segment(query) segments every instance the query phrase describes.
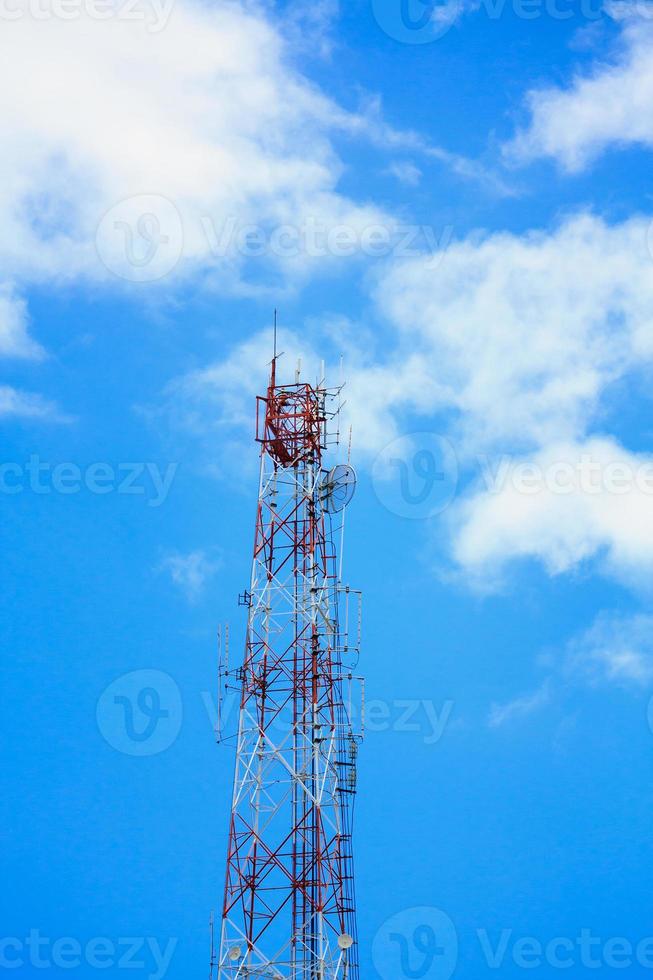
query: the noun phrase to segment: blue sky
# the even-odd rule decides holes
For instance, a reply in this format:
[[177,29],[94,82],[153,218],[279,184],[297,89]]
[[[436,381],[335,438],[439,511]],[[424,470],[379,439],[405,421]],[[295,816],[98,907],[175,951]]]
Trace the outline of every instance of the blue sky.
[[309,377],[324,357],[333,378],[343,354],[359,487],[347,520],[346,577],[365,592],[363,655],[369,730],[360,760],[355,836],[363,979],[519,977],[623,973],[645,978],[653,968],[650,886],[653,657],[650,386],[653,357],[653,212],[649,180],[653,137],[653,11],[648,4],[454,2],[436,7],[417,0],[261,3],[30,3],[2,5],[0,283],[3,731],[5,862],[0,968],[10,976],[128,976],[184,979],[208,970],[208,916],[221,905],[233,755],[214,741],[217,628],[229,622],[233,657],[241,650],[245,620],[236,598],[247,583],[257,487],[253,397],[266,386],[273,307],[279,307],[284,369],[289,376],[299,355]]

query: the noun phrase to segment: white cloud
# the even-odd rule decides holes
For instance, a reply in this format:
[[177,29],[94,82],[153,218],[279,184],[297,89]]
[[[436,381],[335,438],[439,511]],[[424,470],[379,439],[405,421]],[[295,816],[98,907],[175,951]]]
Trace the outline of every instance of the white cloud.
[[0,357],[41,358],[44,354],[42,348],[29,338],[27,331],[27,311],[25,302],[19,298],[15,297],[9,288],[0,288]]
[[531,117],[529,123],[505,149],[508,157],[523,162],[542,156],[554,157],[567,171],[578,172],[608,147],[635,144],[653,147],[653,23],[649,4],[639,3],[630,6],[616,3],[607,8],[614,18],[622,21],[620,52],[611,62],[599,61],[589,73],[576,75],[567,88],[548,88],[531,91],[527,99]]
[[[19,298],[34,282],[60,285],[82,281],[162,282],[166,290],[190,275],[215,289],[252,293],[302,282],[304,277],[337,261],[328,248],[313,256],[303,240],[308,231],[344,228],[354,237],[354,254],[360,254],[363,231],[380,223],[392,232],[397,220],[375,205],[352,200],[338,188],[344,167],[333,147],[333,134],[368,140],[389,153],[405,150],[435,158],[462,175],[485,180],[482,168],[430,145],[417,134],[399,132],[384,122],[379,99],[371,99],[357,112],[344,111],[294,68],[291,46],[261,4],[218,0],[209,6],[196,0],[141,0],[130,7],[117,1],[98,19],[91,4],[80,4],[70,17],[33,16],[27,3],[4,26],[7,40],[0,63],[0,116],[3,122],[3,153],[0,165],[0,252],[6,309],[0,308],[0,352],[37,355],[41,350],[27,338],[25,312]],[[296,44],[298,17],[314,17],[322,45],[332,4],[298,4],[284,26]],[[287,228],[294,232],[298,244],[271,243],[271,236]],[[262,256],[251,262],[256,244],[246,234],[250,225],[263,237]]]
[[197,550],[186,554],[176,553],[166,556],[158,566],[158,570],[167,572],[175,585],[179,587],[190,603],[197,601],[204,589],[206,582],[215,574],[220,564],[219,560],[211,557],[204,550]]
[[[308,324],[283,338],[286,370],[292,372],[294,358],[302,351],[316,373],[319,353],[327,359],[330,378],[338,378],[337,359],[341,350],[345,353],[347,411],[353,420],[357,448],[376,453],[397,431],[400,418],[409,413],[430,418],[442,412],[455,414],[454,428],[466,455],[502,446],[527,451],[562,441],[582,439],[603,407],[606,386],[653,359],[653,261],[647,247],[647,220],[639,218],[611,227],[596,216],[582,214],[569,219],[552,231],[521,236],[504,233],[473,237],[451,244],[442,255],[388,261],[379,272],[374,298],[378,314],[390,322],[390,333],[372,335],[358,324]],[[251,416],[249,403],[271,353],[271,334],[268,330],[234,348],[225,359],[180,381],[175,388],[192,399],[197,392],[213,392],[216,417],[247,424]]]
[[472,237],[450,245],[441,261],[433,268],[427,256],[395,263],[383,272],[376,294],[377,306],[396,328],[399,343],[385,374],[389,379],[398,375],[397,365],[421,357],[422,371],[403,390],[404,401],[418,411],[456,410],[466,444],[486,450],[497,444],[528,448],[583,435],[595,415],[607,384],[653,356],[653,261],[647,247],[648,221],[638,218],[612,227],[593,215],[577,214],[550,233],[531,233],[521,236],[504,233]]
[[[174,271],[180,276],[206,268],[236,279],[241,260],[235,238],[219,242],[231,216],[238,216],[238,227],[254,224],[266,229],[311,220],[328,227],[343,224],[358,229],[387,218],[374,206],[359,205],[336,191],[342,167],[330,143],[330,131],[341,130],[380,138],[379,120],[369,123],[343,111],[293,69],[284,41],[260,10],[220,0],[209,7],[193,0],[177,0],[163,29],[152,32],[152,23],[122,19],[35,20],[27,16],[5,26],[9,36],[0,66],[0,116],[3,118],[2,190],[0,190],[0,258],[6,271],[22,281],[37,277],[64,281],[75,275],[104,278],[109,274],[95,255],[95,235],[102,216],[124,200],[120,211],[102,228],[101,252],[110,270],[128,279],[142,278],[142,269],[129,263],[130,231],[138,263],[157,229],[137,221],[151,212],[182,253]],[[149,279],[168,270],[165,247],[152,258]],[[305,254],[284,262],[287,272],[300,272],[308,260]]]
[[[593,215],[572,216],[551,233],[499,234],[473,237],[451,245],[437,268],[429,268],[428,257],[398,262],[384,272],[375,300],[396,329],[397,347],[388,366],[362,370],[353,377],[353,391],[383,392],[383,412],[372,396],[360,399],[360,411],[397,418],[405,411],[440,420],[437,425],[454,439],[463,467],[476,466],[478,453],[496,462],[501,452],[511,451],[515,463],[529,462],[546,470],[561,461],[577,466],[585,454],[595,455],[603,468],[620,463],[637,473],[649,458],[630,453],[609,437],[591,439],[592,431],[609,426],[610,384],[648,368],[653,360],[653,262],[647,246],[648,220],[639,217],[613,227]],[[611,492],[588,495],[580,487],[567,496],[546,490],[534,495],[516,492],[510,483],[495,494],[478,487],[450,512],[453,558],[469,580],[494,588],[510,560],[528,557],[543,563],[551,575],[571,571],[587,560],[600,560],[605,571],[631,583],[643,579],[653,566],[653,496],[635,485],[628,499]]]
[[0,385],[0,418],[16,418],[39,419],[52,422],[69,422],[70,418],[61,413],[57,405],[39,394],[22,391],[7,385]]
[[502,704],[492,703],[488,723],[491,728],[497,728],[516,719],[521,719],[530,715],[549,702],[550,698],[549,683],[547,679],[542,686],[532,693],[520,696],[507,703]]
[[510,474],[504,473],[499,486],[484,488],[456,508],[453,550],[454,560],[477,582],[489,587],[505,565],[512,560],[528,558],[540,561],[552,575],[568,572],[592,559],[599,559],[604,570],[628,582],[647,588],[653,568],[653,455],[629,453],[612,439],[594,437],[582,443],[551,445],[524,460],[516,459]]
[[387,168],[386,173],[391,176],[395,177],[399,182],[408,186],[418,186],[422,177],[422,171],[413,163],[409,161],[393,161]]
[[648,614],[626,615],[602,613],[591,627],[568,644],[565,666],[565,676],[596,684],[601,683],[646,687],[653,681],[653,616]]
[[293,67],[290,49],[260,5],[223,0],[207,5],[195,0],[140,1],[135,7],[117,2],[101,20],[88,15],[93,5],[81,3],[71,17],[35,17],[27,10],[3,25],[3,56],[0,60],[0,115],[4,132],[0,167],[0,354],[35,356],[43,353],[27,336],[25,304],[19,298],[34,283],[61,285],[76,281],[162,281],[165,289],[187,276],[199,276],[220,291],[254,289],[300,280],[310,269],[323,268],[329,258],[269,248],[245,286],[244,227],[255,224],[267,235],[284,225],[302,230],[308,222],[326,228],[344,225],[357,235],[370,224],[394,222],[376,206],[356,203],[337,189],[343,167],[330,141],[334,131],[400,146],[403,136],[384,126],[377,109],[370,118],[341,110]]
[[496,728],[531,715],[541,708],[556,701],[560,702],[570,693],[585,687],[611,687],[618,686],[631,691],[649,687],[653,679],[653,616],[648,614],[631,615],[601,612],[590,627],[570,639],[555,659],[552,671],[535,691],[520,695],[505,704],[492,704],[488,720],[489,727]]
[[[119,16],[120,2],[100,21],[77,9],[75,18],[38,18],[26,15],[5,24],[6,43],[0,68],[0,116],[3,121],[3,158],[0,168],[0,260],[6,275],[21,283],[37,278],[65,282],[76,276],[104,279],[111,273],[133,282],[204,273],[223,288],[236,288],[245,262],[239,233],[252,224],[267,234],[279,227],[303,228],[309,222],[326,229],[344,225],[357,235],[371,224],[396,225],[396,219],[375,205],[353,201],[337,188],[344,168],[331,141],[335,133],[366,139],[391,152],[402,148],[437,158],[462,175],[483,179],[482,168],[430,145],[416,133],[396,131],[383,120],[379,99],[369,99],[358,112],[344,111],[294,68],[291,47],[260,4],[218,0],[208,6],[196,0],[139,0],[131,17]],[[269,267],[281,266],[286,278],[325,266],[325,258],[268,249]],[[319,24],[330,16],[330,4],[321,4],[311,10]],[[100,262],[94,248],[98,225],[100,229]]]

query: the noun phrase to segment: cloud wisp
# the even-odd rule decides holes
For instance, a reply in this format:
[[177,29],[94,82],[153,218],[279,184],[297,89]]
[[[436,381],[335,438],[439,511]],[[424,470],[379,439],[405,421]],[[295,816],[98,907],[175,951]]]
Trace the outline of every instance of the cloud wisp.
[[220,560],[201,548],[187,553],[176,552],[165,556],[157,567],[157,571],[167,573],[174,584],[190,603],[196,603],[201,597],[207,583],[220,567]]
[[538,689],[531,693],[522,695],[508,702],[502,704],[492,703],[488,721],[489,728],[498,728],[516,720],[521,720],[536,712],[550,701],[550,685],[546,680]]
[[37,393],[27,392],[8,385],[0,385],[0,419],[19,419],[38,420],[59,423],[66,423],[71,422],[72,418],[61,411],[56,403]]
[[653,120],[650,110],[653,99],[653,24],[649,3],[614,3],[607,6],[607,12],[620,24],[621,32],[617,51],[611,59],[598,61],[589,72],[575,75],[567,87],[551,87],[532,90],[527,97],[530,120],[503,149],[508,162],[523,164],[541,157],[553,158],[568,173],[578,173],[609,148],[637,145],[649,149],[653,148]]
[[488,718],[489,728],[497,728],[524,720],[547,706],[562,702],[570,690],[618,687],[633,694],[640,694],[649,689],[653,680],[653,616],[649,614],[626,614],[604,611],[598,615],[590,627],[569,639],[558,655],[545,658],[553,661],[552,669],[535,691],[522,694],[505,703],[492,705]]

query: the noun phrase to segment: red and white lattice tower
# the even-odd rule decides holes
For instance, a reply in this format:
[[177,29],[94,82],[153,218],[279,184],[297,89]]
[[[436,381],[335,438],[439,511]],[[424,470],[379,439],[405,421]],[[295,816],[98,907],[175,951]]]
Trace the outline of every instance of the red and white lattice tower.
[[[328,430],[338,417],[339,390],[306,383],[278,384],[276,355],[266,396],[257,398],[257,439],[261,445],[260,484],[250,589],[240,598],[249,611],[244,661],[237,671],[226,670],[227,688],[237,675],[240,707],[234,787],[219,954],[215,958],[218,979],[275,978],[286,980],[359,980],[352,849],[352,814],[356,783],[356,757],[363,726],[352,710],[353,661],[357,660],[360,628],[360,596],[341,584],[340,555],[344,526],[344,508],[354,492],[355,476],[348,464],[325,466],[338,440]],[[358,608],[350,642],[349,607],[351,595]]]

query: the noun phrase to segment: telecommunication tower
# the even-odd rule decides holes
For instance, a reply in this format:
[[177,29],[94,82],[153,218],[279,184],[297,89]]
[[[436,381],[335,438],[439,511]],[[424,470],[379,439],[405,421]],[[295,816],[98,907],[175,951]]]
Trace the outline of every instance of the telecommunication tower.
[[337,463],[342,386],[327,389],[323,377],[313,385],[300,380],[299,367],[293,384],[278,384],[276,349],[266,395],[257,397],[256,439],[260,444],[260,477],[251,582],[238,601],[249,610],[244,660],[235,670],[222,662],[221,674],[226,690],[238,691],[239,707],[235,771],[219,949],[212,953],[212,974],[219,980],[262,978],[281,980],[359,980],[359,965],[352,846],[352,826],[358,746],[363,734],[362,680],[354,675],[360,646],[360,595],[341,581],[345,509],[355,490],[355,474],[348,461]]

